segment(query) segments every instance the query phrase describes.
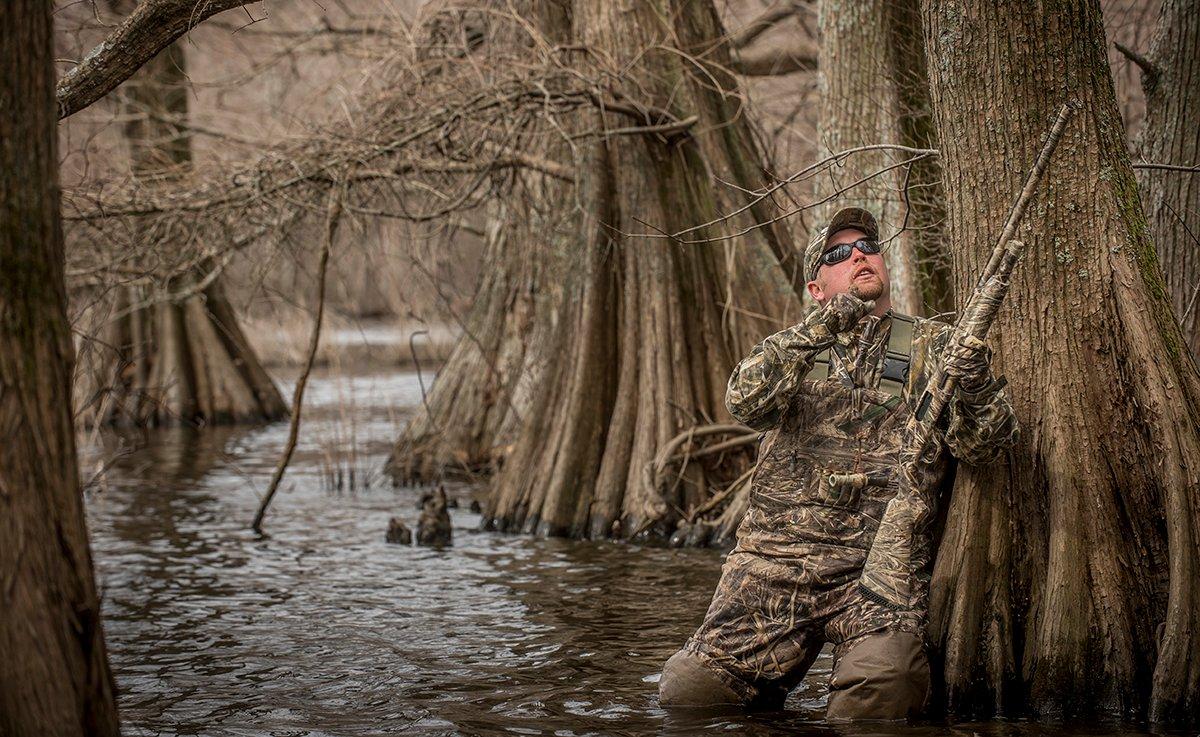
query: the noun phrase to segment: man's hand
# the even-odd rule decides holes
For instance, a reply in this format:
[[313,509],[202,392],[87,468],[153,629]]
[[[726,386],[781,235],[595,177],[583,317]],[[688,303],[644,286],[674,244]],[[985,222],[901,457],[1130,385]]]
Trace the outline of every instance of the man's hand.
[[989,382],[990,352],[984,342],[970,335],[961,334],[950,342],[943,355],[945,369],[947,374],[956,378],[961,389],[966,392],[972,393],[983,389]]
[[834,296],[818,311],[815,319],[827,329],[833,336],[850,329],[874,309],[874,300],[863,301],[849,292],[843,292]]

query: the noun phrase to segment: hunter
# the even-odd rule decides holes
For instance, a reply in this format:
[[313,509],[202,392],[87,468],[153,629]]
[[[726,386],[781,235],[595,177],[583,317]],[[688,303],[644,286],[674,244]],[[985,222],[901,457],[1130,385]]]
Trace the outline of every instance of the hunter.
[[766,338],[735,369],[727,386],[726,405],[736,419],[764,433],[746,514],[702,625],[681,649],[666,662],[660,683],[660,703],[666,706],[738,705],[776,709],[804,676],[827,641],[834,647],[827,720],[902,719],[919,715],[929,693],[929,667],[924,649],[932,534],[928,527],[913,532],[911,546],[895,557],[924,591],[915,605],[897,609],[861,586],[859,579],[885,507],[897,493],[897,464],[904,426],[937,361],[959,381],[937,449],[924,459],[921,483],[936,492],[952,481],[953,460],[976,465],[992,462],[1015,438],[1016,423],[1001,381],[992,376],[986,344],[970,337],[952,342],[949,324],[894,313],[876,219],[864,209],[844,208],[813,235],[804,255],[808,291],[818,305],[801,323]]

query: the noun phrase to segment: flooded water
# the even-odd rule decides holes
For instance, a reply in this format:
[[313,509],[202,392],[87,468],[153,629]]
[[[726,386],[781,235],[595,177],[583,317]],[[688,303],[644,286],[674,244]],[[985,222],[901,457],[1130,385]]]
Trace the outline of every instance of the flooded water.
[[832,730],[819,724],[830,660],[824,655],[781,713],[691,716],[665,713],[655,702],[660,665],[700,622],[718,575],[721,553],[708,550],[673,550],[624,544],[540,540],[475,531],[480,518],[469,510],[470,488],[455,487],[454,546],[443,551],[388,545],[383,540],[389,516],[397,515],[414,528],[420,488],[392,489],[377,472],[407,413],[421,401],[416,374],[315,378],[309,386],[300,446],[259,538],[248,527],[287,436],[286,422],[255,429],[153,431],[143,436],[108,436],[85,457],[84,478],[103,453],[120,456],[89,496],[89,519],[109,643],[125,729],[129,735],[533,735],[720,734],[1065,735],[1076,730],[1015,723]]

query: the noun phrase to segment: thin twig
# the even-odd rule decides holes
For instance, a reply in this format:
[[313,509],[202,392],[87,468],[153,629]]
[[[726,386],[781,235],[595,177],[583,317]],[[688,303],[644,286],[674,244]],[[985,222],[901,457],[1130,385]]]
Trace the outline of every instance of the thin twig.
[[[682,461],[686,464],[688,457],[696,457],[707,454],[704,450],[693,452],[686,451],[677,455],[676,450],[700,437],[725,434],[736,434],[740,436],[733,444],[740,445],[747,434],[751,432],[745,425],[730,423],[722,423],[690,427],[665,443],[657,452],[655,458],[644,465],[642,474],[643,488],[654,498],[663,498],[659,488],[666,469],[671,463]],[[722,443],[722,449],[729,447]],[[757,438],[757,433],[753,433],[753,438]],[[664,503],[671,504],[664,499]]]
[[691,511],[688,517],[688,522],[694,522],[700,517],[719,506],[728,496],[743,485],[748,483],[756,468],[756,464],[754,464],[722,491],[716,494],[703,504]]
[[801,9],[800,3],[793,0],[781,0],[763,11],[740,28],[728,34],[728,43],[731,49],[737,50],[747,47],[760,36],[783,21],[797,14]]
[[[678,239],[683,235],[702,230],[737,217],[791,184],[806,178],[814,172],[829,166],[840,164],[845,158],[858,153],[887,150],[910,154],[913,156],[900,164],[910,164],[928,156],[935,156],[939,154],[938,149],[923,149],[894,144],[874,144],[843,150],[830,155],[757,192],[752,200],[732,211],[706,222],[680,230],[668,235],[654,234],[629,234],[636,237]],[[872,177],[867,177],[843,189],[855,186]],[[685,243],[696,243],[719,239],[707,239],[700,241],[681,241]],[[812,207],[820,202],[806,206]],[[880,171],[870,176],[877,176]]]
[[730,66],[733,71],[744,76],[758,77],[765,76],[779,76],[804,71],[815,71],[818,67],[818,56],[812,48],[800,47],[752,52],[748,51],[738,52],[731,60]]
[[1134,162],[1131,166],[1135,169],[1172,171],[1193,173],[1200,172],[1200,165],[1178,165],[1161,163],[1145,162]]
[[[1198,282],[1184,310],[1179,316],[1186,333],[1191,334],[1196,322],[1196,315],[1195,311],[1198,297],[1200,299],[1200,282]],[[1163,202],[1185,232],[1198,247],[1200,247],[1200,240],[1173,206],[1168,202]]]
[[1156,87],[1160,74],[1160,69],[1151,59],[1119,42],[1113,42],[1117,50],[1141,69],[1142,73],[1142,86],[1144,91],[1148,93]]
[[314,364],[320,339],[325,303],[328,264],[333,243],[341,215],[345,181],[344,175],[340,186],[334,187],[330,193],[326,231],[317,274],[317,299],[305,365],[293,391],[293,404],[288,437],[284,452],[277,465],[266,493],[262,500],[252,524],[254,532],[261,535],[263,518],[280,484],[296,448],[301,417],[302,403],[307,382]]
[[416,370],[423,405],[431,423],[433,423],[435,431],[440,433],[441,431],[437,424],[432,411],[427,400],[427,392],[423,379],[421,365],[415,348],[414,339],[419,335],[424,335],[428,336],[429,331],[425,330],[419,330],[410,334],[409,339],[410,354]]
[[668,239],[683,245],[696,245],[735,240],[757,230],[767,227],[825,203],[836,199],[846,192],[866,182],[899,168],[909,166],[925,158],[937,154],[937,150],[929,150],[902,161],[883,167],[851,183],[832,192],[823,198],[793,208],[764,221],[760,221],[734,232],[712,237],[688,239],[678,237],[680,233],[687,233],[712,224],[731,219],[736,214],[765,198],[760,195],[752,203],[704,224],[679,231],[673,234],[657,233],[629,233],[623,235],[632,238]]

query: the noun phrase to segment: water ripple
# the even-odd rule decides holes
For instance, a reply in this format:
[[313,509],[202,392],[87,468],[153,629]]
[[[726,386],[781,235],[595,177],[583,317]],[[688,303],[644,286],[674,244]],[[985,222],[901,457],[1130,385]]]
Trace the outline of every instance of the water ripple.
[[[300,449],[267,519],[268,538],[258,539],[247,527],[287,435],[284,424],[250,430],[158,431],[141,438],[106,436],[103,452],[140,444],[115,467],[104,490],[91,496],[88,508],[106,627],[126,731],[132,735],[239,735],[510,734],[549,735],[838,734],[808,717],[823,706],[822,684],[830,662],[825,655],[782,713],[693,717],[669,715],[656,706],[660,665],[700,623],[718,575],[721,557],[716,551],[680,551],[626,544],[540,540],[478,532],[479,516],[465,510],[470,489],[452,489],[465,504],[452,512],[455,545],[444,551],[387,545],[382,538],[389,516],[399,515],[414,527],[420,489],[379,487],[353,492],[328,492],[320,483],[331,457],[345,457],[351,441],[362,469],[376,472],[407,411],[421,399],[414,375],[324,377],[312,381]],[[1012,725],[894,728],[880,732],[896,735],[1003,733],[1026,729]]]

